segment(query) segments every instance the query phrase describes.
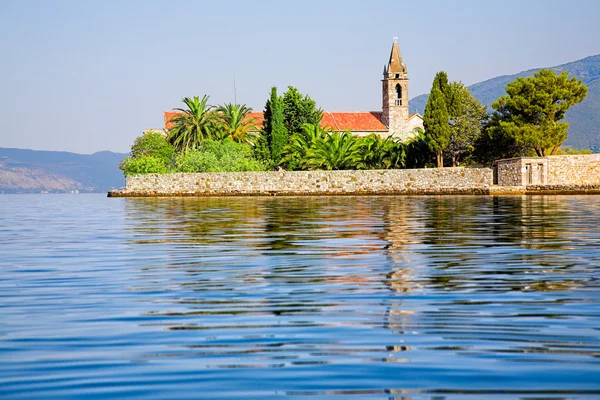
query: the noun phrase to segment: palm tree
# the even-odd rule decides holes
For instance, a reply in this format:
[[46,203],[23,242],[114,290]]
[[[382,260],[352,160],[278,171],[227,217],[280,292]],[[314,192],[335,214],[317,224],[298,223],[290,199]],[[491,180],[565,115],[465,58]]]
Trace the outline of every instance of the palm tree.
[[213,107],[207,104],[210,96],[204,95],[201,100],[197,95],[192,98],[186,97],[182,99],[183,103],[187,106],[187,109],[176,108],[175,110],[181,112],[172,117],[170,121],[173,125],[168,134],[168,139],[174,146],[176,150],[182,152],[188,149],[196,149],[204,139],[210,139],[214,130],[215,113],[212,111]]
[[253,145],[255,139],[254,135],[251,135],[251,131],[256,131],[255,118],[247,118],[252,109],[244,105],[227,103],[215,109],[218,113],[218,124],[221,131],[222,138],[230,138],[236,142],[245,142]]
[[290,139],[290,143],[284,147],[284,156],[281,163],[287,165],[288,169],[294,170],[297,169],[308,169],[309,167],[306,156],[308,151],[310,150],[319,139],[324,139],[329,133],[318,124],[311,124],[307,123],[302,126],[302,131],[298,133],[293,134]]
[[306,154],[308,164],[317,168],[323,168],[329,170],[352,169],[357,167],[361,159],[360,140],[349,132],[342,133],[335,131],[323,138],[319,138],[314,144],[312,148]]
[[404,166],[405,152],[405,147],[401,141],[391,135],[384,139],[378,135],[372,134],[361,139],[361,152],[362,160],[359,167],[366,169],[381,169],[400,168]]

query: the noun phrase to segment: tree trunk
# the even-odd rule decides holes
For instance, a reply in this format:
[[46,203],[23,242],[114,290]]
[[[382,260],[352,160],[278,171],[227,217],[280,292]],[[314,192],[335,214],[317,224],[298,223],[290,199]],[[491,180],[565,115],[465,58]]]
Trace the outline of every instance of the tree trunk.
[[441,151],[437,153],[437,166],[438,168],[442,168],[444,167],[443,162],[443,154]]
[[452,167],[456,167],[457,166],[456,157],[456,153],[453,152],[451,158],[452,156]]

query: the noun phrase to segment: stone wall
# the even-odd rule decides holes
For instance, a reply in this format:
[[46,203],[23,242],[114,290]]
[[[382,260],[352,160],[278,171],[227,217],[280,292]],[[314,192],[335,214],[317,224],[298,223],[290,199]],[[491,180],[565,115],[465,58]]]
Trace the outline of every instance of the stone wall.
[[499,160],[495,162],[494,183],[503,186],[522,186],[522,180],[521,163],[519,159],[508,159],[506,160]]
[[517,158],[500,160],[495,162],[495,183],[502,186],[524,186],[530,184],[544,184],[547,182],[548,166],[548,162],[546,158],[532,157]]
[[591,155],[566,155],[543,157],[515,158],[496,161],[495,166],[496,184],[503,186],[549,185],[577,186],[596,185],[600,184],[600,153]]
[[547,157],[548,161],[548,179],[547,184],[552,185],[596,185],[600,184],[600,154],[592,154],[590,155],[581,155],[551,156]]
[[285,195],[354,194],[467,193],[471,190],[489,188],[492,184],[493,174],[490,168],[445,168],[440,169],[387,170],[369,171],[293,171],[265,172],[213,173],[179,174],[148,174],[129,176],[126,181],[126,190],[118,195],[154,195],[195,195],[199,196],[216,195]]

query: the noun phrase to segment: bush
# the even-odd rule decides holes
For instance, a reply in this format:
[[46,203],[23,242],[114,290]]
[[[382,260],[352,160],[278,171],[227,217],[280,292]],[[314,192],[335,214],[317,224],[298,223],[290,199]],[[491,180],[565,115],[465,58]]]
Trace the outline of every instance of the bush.
[[167,173],[169,171],[162,159],[148,155],[141,155],[137,157],[128,157],[120,163],[120,169],[124,171],[125,176],[136,174],[161,173]]
[[131,148],[131,157],[136,158],[143,155],[152,156],[163,161],[166,164],[170,164],[173,158],[175,150],[171,143],[169,143],[166,137],[163,133],[155,131],[150,131],[136,138]]
[[409,141],[405,146],[405,167],[409,169],[432,167],[436,167],[436,161],[435,154],[431,152],[428,146],[427,139],[422,132]]
[[204,140],[200,145],[198,149],[191,149],[177,156],[175,162],[177,171],[190,173],[199,172],[231,172],[254,171],[265,171],[264,167],[260,162],[253,158],[252,148],[248,145],[243,143],[237,143],[228,138],[222,141]]

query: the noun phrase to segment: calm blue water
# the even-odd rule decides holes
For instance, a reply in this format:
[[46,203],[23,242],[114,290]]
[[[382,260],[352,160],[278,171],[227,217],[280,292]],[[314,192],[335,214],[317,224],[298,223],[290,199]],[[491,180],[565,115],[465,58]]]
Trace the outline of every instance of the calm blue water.
[[595,399],[600,398],[600,197],[392,197],[109,199],[99,195],[0,195],[0,399],[91,398],[315,399]]

